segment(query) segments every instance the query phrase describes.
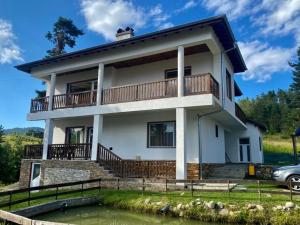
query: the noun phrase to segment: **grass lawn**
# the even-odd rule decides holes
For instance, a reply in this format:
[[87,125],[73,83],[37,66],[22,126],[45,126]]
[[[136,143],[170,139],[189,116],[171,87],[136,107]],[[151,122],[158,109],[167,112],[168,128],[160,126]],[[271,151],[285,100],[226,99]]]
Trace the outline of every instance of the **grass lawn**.
[[[188,203],[192,200],[199,198],[206,201],[211,201],[227,203],[229,204],[244,205],[248,203],[259,203],[259,195],[258,193],[216,192],[194,191],[194,195],[192,197],[191,191],[174,191],[166,193],[162,192],[150,192],[146,191],[143,196],[141,191],[137,190],[123,190],[101,189],[101,191],[96,190],[84,191],[82,196],[80,192],[76,193],[68,194],[58,196],[58,199],[64,199],[85,196],[83,197],[94,196],[99,196],[104,199],[105,202],[110,205],[120,201],[129,202],[138,199],[145,199],[149,197],[156,201],[168,202],[173,204],[184,203],[184,204]],[[289,201],[290,197],[286,195],[269,194],[261,193],[261,203],[270,207],[281,204],[285,204],[285,202]],[[55,196],[31,201],[29,205],[35,205],[44,203],[55,200]],[[28,197],[28,193],[21,193],[13,195],[12,200],[24,199]],[[30,193],[32,197],[54,193],[54,191],[42,191]],[[11,210],[13,210],[28,207],[28,202],[25,202],[12,206]],[[275,185],[262,185],[262,190],[273,190],[277,188]],[[256,184],[247,185],[248,190],[257,190]],[[300,196],[293,196],[294,203],[300,204]],[[10,199],[8,197],[1,197],[0,203],[6,202]],[[8,210],[8,207],[4,207],[3,210]]]
[[294,160],[292,142],[291,138],[287,139],[282,138],[278,135],[267,135],[269,136],[265,136],[263,141],[264,145],[264,154],[265,164],[274,165],[280,165],[278,166],[293,164]]

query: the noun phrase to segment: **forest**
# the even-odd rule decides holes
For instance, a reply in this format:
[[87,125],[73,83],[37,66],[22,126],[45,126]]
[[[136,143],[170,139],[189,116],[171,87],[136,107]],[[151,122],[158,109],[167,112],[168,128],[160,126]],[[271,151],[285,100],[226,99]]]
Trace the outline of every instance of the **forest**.
[[292,74],[292,82],[287,90],[280,89],[276,91],[273,90],[266,93],[263,93],[255,98],[251,99],[247,98],[240,100],[238,103],[245,113],[247,117],[263,124],[267,127],[268,134],[280,134],[281,137],[286,138],[291,136],[291,134],[294,134],[295,130],[300,127],[300,46],[297,52],[297,58],[295,62],[288,62],[291,68]]

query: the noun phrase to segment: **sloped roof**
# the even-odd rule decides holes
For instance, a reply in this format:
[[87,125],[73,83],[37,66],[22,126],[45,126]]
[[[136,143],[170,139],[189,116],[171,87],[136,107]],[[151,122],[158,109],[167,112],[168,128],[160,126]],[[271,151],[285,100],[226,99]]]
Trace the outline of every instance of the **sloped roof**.
[[[211,26],[219,39],[220,42],[225,50],[231,49],[236,41],[226,16],[222,15],[201,20],[173,27],[166,29],[137,36],[127,39],[104,44],[68,53],[53,57],[43,59],[19,65],[16,66],[17,69],[25,72],[30,73],[33,68],[39,66],[50,64],[84,56],[94,54],[101,52],[106,51],[120,47],[122,47],[151,39],[168,36],[173,34],[196,28],[203,28],[209,26]],[[227,53],[227,54],[233,65],[235,73],[243,72],[247,69],[245,63],[238,47]]]

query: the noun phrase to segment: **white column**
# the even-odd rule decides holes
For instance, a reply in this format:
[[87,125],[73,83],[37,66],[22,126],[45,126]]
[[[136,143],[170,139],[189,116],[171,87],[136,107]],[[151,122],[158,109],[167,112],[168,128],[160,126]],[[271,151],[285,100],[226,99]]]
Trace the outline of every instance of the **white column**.
[[178,97],[180,97],[184,96],[184,48],[183,46],[179,46],[178,49]]
[[94,115],[93,130],[93,140],[92,145],[91,160],[95,160],[97,159],[97,155],[98,143],[101,143],[102,134],[103,122],[103,115]]
[[187,172],[186,153],[186,109],[184,108],[176,108],[176,179],[186,179],[187,177]]
[[45,125],[43,141],[43,152],[42,159],[46,160],[47,159],[48,145],[51,144],[52,144],[53,134],[53,121],[52,119],[49,119],[45,120]]
[[97,105],[101,105],[102,91],[103,85],[104,69],[104,65],[103,63],[99,63],[98,72],[97,88],[97,102],[96,100]]
[[53,106],[53,98],[55,91],[56,79],[56,75],[55,73],[51,73],[51,79],[50,83],[49,96],[48,111],[51,111]]

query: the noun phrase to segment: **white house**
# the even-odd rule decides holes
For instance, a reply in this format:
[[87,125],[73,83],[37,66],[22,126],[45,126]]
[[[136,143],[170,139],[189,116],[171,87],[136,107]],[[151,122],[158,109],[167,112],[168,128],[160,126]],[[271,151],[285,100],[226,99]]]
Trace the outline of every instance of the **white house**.
[[[15,67],[48,84],[46,97],[32,100],[30,112],[27,116],[30,121],[45,120],[45,128],[43,146],[26,146],[25,157],[32,160],[23,160],[23,164],[30,162],[33,166],[22,166],[22,174],[29,174],[31,181],[36,177],[42,166],[43,180],[50,179],[51,173],[47,166],[51,161],[51,169],[60,164],[57,174],[66,172],[60,165],[66,165],[75,173],[89,170],[88,176],[92,178],[91,169],[78,169],[82,163],[88,162],[103,166],[117,176],[137,177],[141,176],[154,177],[175,177],[182,180],[188,177],[200,178],[199,171],[202,164],[249,163],[263,163],[263,156],[261,131],[263,127],[256,123],[247,119],[242,111],[235,102],[235,97],[243,94],[234,80],[234,74],[246,71],[246,67],[230,26],[225,16],[218,16],[134,37],[133,29],[119,30],[114,42],[24,64]],[[62,159],[66,164],[61,164]]]

